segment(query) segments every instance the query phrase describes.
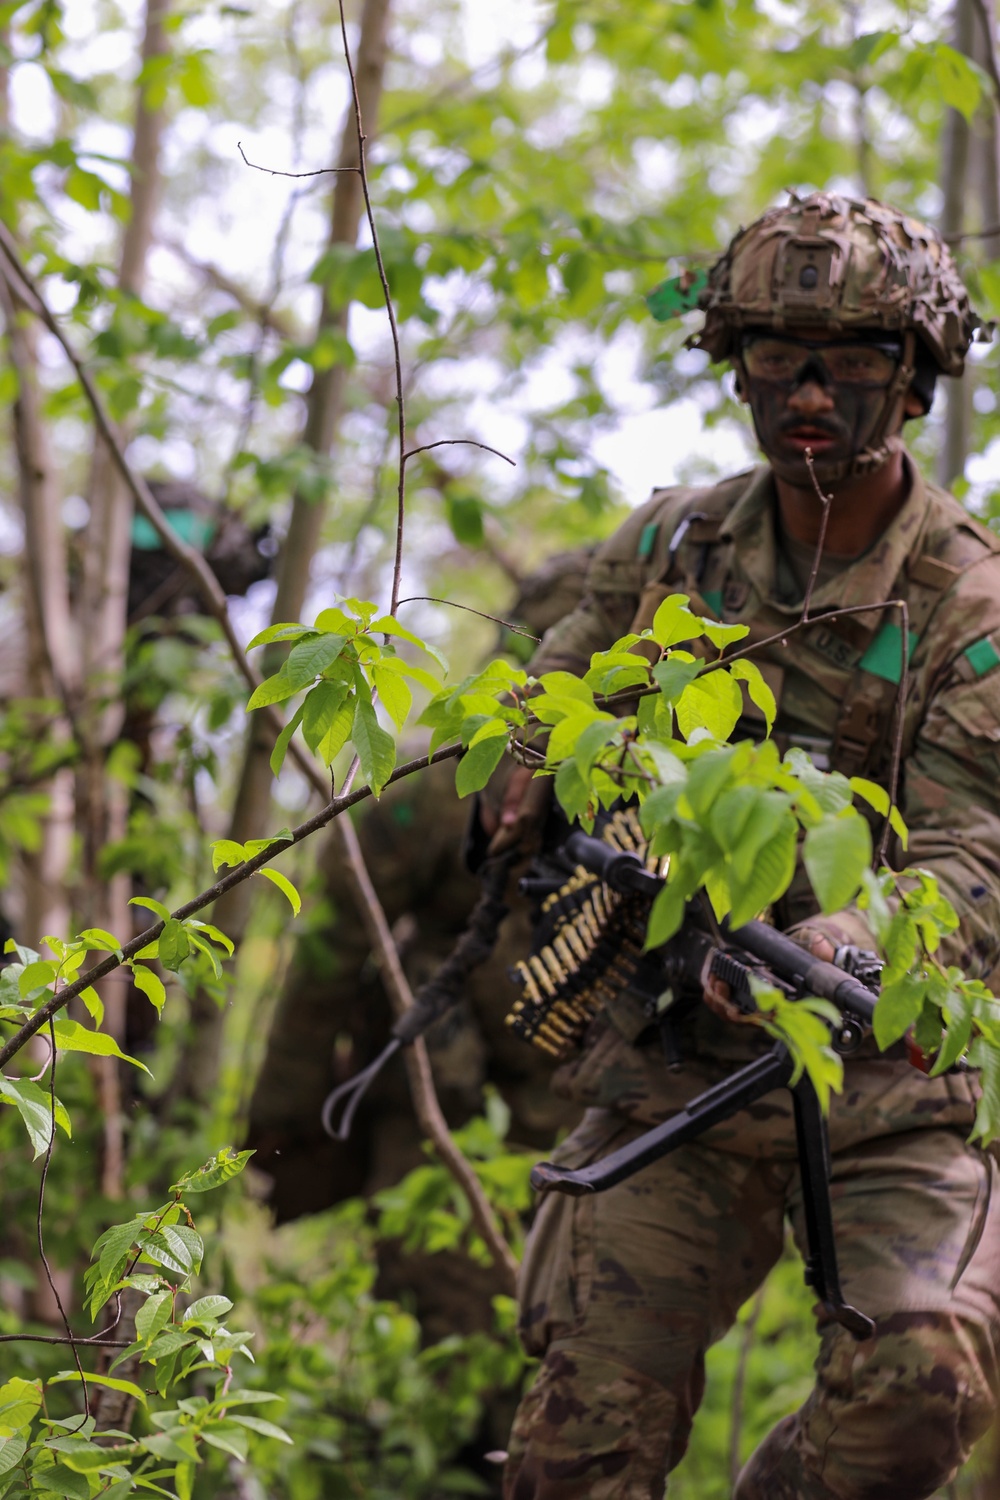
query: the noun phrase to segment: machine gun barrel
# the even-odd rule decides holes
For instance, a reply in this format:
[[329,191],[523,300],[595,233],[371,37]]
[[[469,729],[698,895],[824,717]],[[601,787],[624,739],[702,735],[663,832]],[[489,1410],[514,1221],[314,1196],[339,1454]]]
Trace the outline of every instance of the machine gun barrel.
[[[873,1019],[876,997],[865,985],[833,964],[817,959],[784,934],[760,921],[753,920],[732,931],[723,923],[723,929],[730,940],[760,960],[780,978],[807,994],[825,999],[869,1025]],[[637,855],[616,850],[598,838],[575,830],[566,841],[565,850],[570,859],[595,874],[614,890],[645,895],[653,899],[665,883],[663,877],[647,869]]]

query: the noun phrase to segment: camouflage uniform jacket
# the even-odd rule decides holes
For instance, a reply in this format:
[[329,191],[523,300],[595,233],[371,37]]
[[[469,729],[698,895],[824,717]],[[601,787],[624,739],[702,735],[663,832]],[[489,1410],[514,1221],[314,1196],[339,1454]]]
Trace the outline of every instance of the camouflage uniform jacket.
[[[909,459],[909,497],[878,541],[814,592],[810,613],[816,624],[780,638],[801,616],[802,604],[780,602],[777,580],[776,498],[770,469],[762,466],[706,488],[680,487],[656,491],[599,550],[590,570],[587,594],[578,609],[547,633],[531,669],[585,672],[591,655],[627,632],[649,624],[659,602],[670,593],[686,592],[698,612],[750,626],[750,642],[778,636],[755,657],[779,701],[774,733],[779,744],[802,743],[819,766],[868,777],[888,787],[902,659],[901,610],[883,607],[825,622],[821,615],[834,609],[898,599],[907,601],[910,651],[903,728],[899,803],[911,835],[905,857],[896,849],[891,862],[923,866],[932,872],[957,910],[962,924],[941,955],[974,976],[988,976],[1000,957],[1000,541],[966,513],[953,497],[926,482]],[[802,866],[774,918],[784,928],[805,921],[839,940],[874,946],[864,915],[854,908],[820,919]],[[588,1103],[612,1103],[605,1093],[564,1080],[564,1088]],[[733,737],[763,732],[750,704]],[[706,1012],[698,1025],[721,1028]]]

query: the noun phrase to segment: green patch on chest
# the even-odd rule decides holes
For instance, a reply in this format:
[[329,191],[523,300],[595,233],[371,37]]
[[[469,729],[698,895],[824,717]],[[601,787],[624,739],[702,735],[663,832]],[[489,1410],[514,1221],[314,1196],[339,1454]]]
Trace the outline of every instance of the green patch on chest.
[[[886,621],[880,627],[858,664],[864,670],[891,683],[899,684],[902,673],[902,629],[895,621]],[[917,644],[917,635],[910,629],[908,635],[907,664],[911,660]]]

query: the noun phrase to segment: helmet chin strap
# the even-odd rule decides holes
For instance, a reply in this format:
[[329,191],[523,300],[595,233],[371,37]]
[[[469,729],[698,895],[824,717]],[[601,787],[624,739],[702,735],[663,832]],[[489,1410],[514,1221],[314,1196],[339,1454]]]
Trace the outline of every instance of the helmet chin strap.
[[[847,479],[872,474],[885,465],[893,454],[903,449],[903,442],[899,432],[905,396],[915,373],[916,334],[909,330],[904,334],[902,356],[894,375],[886,389],[883,405],[869,440],[861,450],[838,462],[827,462],[821,456],[814,460],[815,479],[822,485],[841,482]],[[801,464],[788,463],[767,453],[772,469],[780,477],[799,486],[802,481]],[[737,393],[745,399],[746,380],[741,361],[734,360]]]

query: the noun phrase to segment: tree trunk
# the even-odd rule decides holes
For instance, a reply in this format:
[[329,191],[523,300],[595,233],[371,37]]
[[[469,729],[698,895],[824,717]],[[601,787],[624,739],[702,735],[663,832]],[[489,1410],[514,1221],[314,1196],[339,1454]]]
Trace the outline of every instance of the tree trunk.
[[[293,499],[289,526],[278,562],[277,592],[272,614],[272,623],[299,619],[326,512],[326,505],[297,492]],[[240,842],[265,836],[271,801],[271,777],[269,758],[274,739],[263,723],[253,720],[248,731],[242,768],[228,836]],[[387,58],[387,35],[391,0],[364,0],[355,69],[362,120],[369,138],[375,130]],[[346,366],[338,363],[328,370],[315,372],[308,396],[302,440],[315,454],[329,457],[343,410],[347,376]],[[184,1074],[191,1097],[205,1099],[214,1085],[218,1073],[222,1017],[213,1000],[199,994],[194,1007],[191,1042]],[[364,204],[359,172],[340,171],[332,195],[328,245],[356,245]],[[249,881],[219,899],[212,920],[238,944],[245,928],[250,900]],[[357,168],[360,159],[353,100],[348,100],[337,163],[340,168]],[[316,337],[331,328],[346,332],[348,309],[332,309],[324,294],[317,324]],[[272,654],[267,670],[276,670],[277,664]]]
[[[107,927],[123,940],[129,938],[131,881],[124,872],[104,882],[97,869],[101,849],[124,838],[128,815],[128,789],[106,775],[106,755],[120,733],[124,712],[122,691],[132,522],[132,498],[115,470],[105,444],[98,437],[93,450],[88,495],[90,514],[84,563],[79,630],[84,652],[85,707],[82,719],[84,754],[78,785],[83,877],[81,908],[85,924]],[[130,217],[123,236],[118,275],[119,290],[138,297],[142,292],[156,206],[161,183],[160,148],[164,119],[162,107],[150,108],[145,84],[140,80],[137,94],[132,153]],[[101,1189],[107,1197],[121,1197],[124,1162],[124,1132],[119,1065],[114,1059],[98,1059],[96,1067],[105,1122],[105,1148]],[[140,59],[142,68],[168,50],[164,24],[171,0],[148,0]],[[124,1039],[128,987],[121,977],[101,988],[106,1009],[105,1028],[121,1043]]]
[[[941,180],[944,198],[940,221],[941,234],[945,237],[961,234],[966,228],[965,209],[972,149],[972,134],[968,123],[960,112],[950,108],[947,112],[943,134]],[[971,404],[968,377],[945,382],[947,390],[944,435],[937,467],[937,481],[946,489],[963,473],[969,447]],[[968,56],[973,56],[976,23],[973,0],[955,0],[953,23],[953,44],[956,50]]]

